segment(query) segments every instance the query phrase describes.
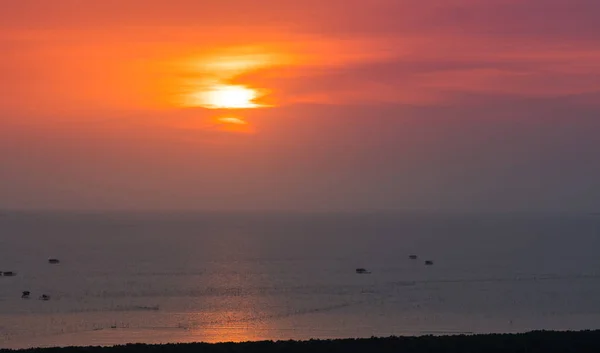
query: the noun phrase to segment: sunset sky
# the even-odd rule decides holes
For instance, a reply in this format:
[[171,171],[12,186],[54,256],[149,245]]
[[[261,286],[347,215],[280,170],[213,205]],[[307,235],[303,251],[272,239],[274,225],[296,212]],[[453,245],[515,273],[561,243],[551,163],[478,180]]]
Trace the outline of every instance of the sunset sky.
[[3,2],[0,18],[0,209],[319,210],[600,211],[600,1],[594,0],[172,0],[23,0]]

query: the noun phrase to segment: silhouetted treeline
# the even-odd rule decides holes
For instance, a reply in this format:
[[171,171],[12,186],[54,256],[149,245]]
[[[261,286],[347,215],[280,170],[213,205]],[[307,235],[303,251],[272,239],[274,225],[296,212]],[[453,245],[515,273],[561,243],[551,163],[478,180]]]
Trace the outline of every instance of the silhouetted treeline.
[[[540,331],[518,334],[459,335],[453,336],[394,337],[386,338],[354,339],[294,341],[268,341],[237,343],[222,343],[214,344],[202,343],[153,345],[137,344],[109,347],[90,347],[44,348],[23,350],[19,352],[38,353],[306,353],[367,353],[371,352],[376,353],[396,352],[401,353],[560,353],[571,353],[600,352],[600,330],[592,331],[564,332]],[[12,352],[8,350],[0,350],[0,353]]]

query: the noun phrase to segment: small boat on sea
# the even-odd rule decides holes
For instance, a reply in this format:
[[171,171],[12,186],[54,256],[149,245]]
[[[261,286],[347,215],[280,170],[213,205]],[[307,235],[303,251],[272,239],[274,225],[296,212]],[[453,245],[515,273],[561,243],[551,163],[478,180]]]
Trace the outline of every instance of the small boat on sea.
[[21,298],[24,299],[29,299],[30,295],[30,291],[23,291],[22,294]]
[[50,296],[46,295],[47,294],[42,294],[39,298],[40,300],[47,301],[50,299]]
[[427,260],[426,262],[425,260],[425,265],[433,265],[433,261],[429,260]]
[[369,274],[372,273],[364,268],[357,268],[356,271],[357,274]]
[[11,271],[3,271],[5,272],[0,272],[0,273],[2,276],[11,277],[16,275],[16,273]]
[[409,259],[414,260],[415,260],[419,257],[416,255],[409,255]]
[[60,262],[60,260],[55,258],[52,258],[48,259],[48,262],[51,264],[59,264]]

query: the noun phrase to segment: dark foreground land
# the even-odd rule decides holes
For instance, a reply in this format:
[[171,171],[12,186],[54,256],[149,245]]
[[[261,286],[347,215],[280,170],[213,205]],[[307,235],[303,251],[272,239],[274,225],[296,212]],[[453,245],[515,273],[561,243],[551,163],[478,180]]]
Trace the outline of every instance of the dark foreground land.
[[[323,340],[295,341],[270,341],[235,343],[220,343],[214,344],[202,343],[151,345],[137,344],[109,347],[87,347],[45,348],[22,350],[18,352],[39,353],[195,353],[255,353],[298,353],[302,352],[315,353],[325,352],[330,353],[342,352],[347,353],[357,352],[444,353],[476,353],[526,353],[541,353],[600,352],[600,330],[592,331],[564,332],[540,331],[518,334],[459,335],[455,336],[392,337],[386,338]],[[15,352],[8,350],[0,350],[0,353]]]

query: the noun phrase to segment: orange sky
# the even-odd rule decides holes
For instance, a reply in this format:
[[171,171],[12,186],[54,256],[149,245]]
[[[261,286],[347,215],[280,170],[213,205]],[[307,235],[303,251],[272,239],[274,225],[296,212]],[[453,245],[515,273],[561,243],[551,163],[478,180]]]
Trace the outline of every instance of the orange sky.
[[268,0],[223,2],[182,0],[176,1],[106,1],[82,6],[80,2],[64,0],[50,2],[26,0],[8,4],[2,14],[0,42],[6,53],[0,60],[4,83],[0,109],[26,115],[100,109],[174,109],[181,105],[181,94],[202,89],[202,82],[213,78],[262,89],[270,93],[266,99],[278,105],[308,102],[341,104],[385,102],[419,104],[448,103],[454,95],[463,93],[506,94],[537,97],[597,93],[597,76],[600,71],[600,44],[591,31],[599,27],[584,10],[597,10],[595,3],[588,1],[535,0],[526,5],[519,1],[493,1],[453,0],[442,2],[379,0],[368,2],[355,0],[307,1],[300,4]]
[[[7,148],[39,150],[40,165],[13,167],[11,179],[45,169],[44,145],[36,134],[51,134],[62,141],[75,138],[78,148],[91,148],[96,138],[104,150],[137,149],[160,158],[182,157],[174,142],[195,143],[196,148],[220,146],[214,153],[222,157],[251,150],[272,153],[275,159],[298,158],[275,149],[274,144],[294,144],[300,147],[324,137],[326,155],[345,142],[357,121],[379,110],[398,118],[387,123],[389,129],[420,129],[418,122],[406,123],[408,117],[422,114],[429,119],[442,119],[442,109],[460,112],[465,119],[526,119],[552,111],[581,111],[581,115],[595,115],[600,99],[600,25],[596,14],[600,12],[600,3],[594,0],[449,0],[445,1],[389,0],[308,0],[301,2],[266,0],[209,1],[205,0],[136,0],[84,2],[73,0],[24,0],[5,3],[0,14],[0,78],[0,136],[6,149],[0,155],[7,164],[14,163],[15,154]],[[67,143],[52,144],[53,156],[72,167],[80,162]],[[328,133],[301,125],[314,123],[318,116],[336,122]],[[244,172],[261,179],[260,160]],[[161,176],[152,188],[168,190],[169,177]],[[210,178],[225,180],[229,169],[225,167]],[[126,190],[128,175],[111,187]],[[334,167],[320,181],[340,177]],[[381,125],[373,116],[373,124],[360,127],[365,131]],[[33,179],[29,188],[49,189]],[[361,141],[377,139],[375,135],[357,137]],[[249,186],[242,194],[262,188]],[[119,160],[109,152],[107,161]],[[410,114],[400,113],[404,109],[412,109]],[[416,145],[404,146],[412,151]]]

